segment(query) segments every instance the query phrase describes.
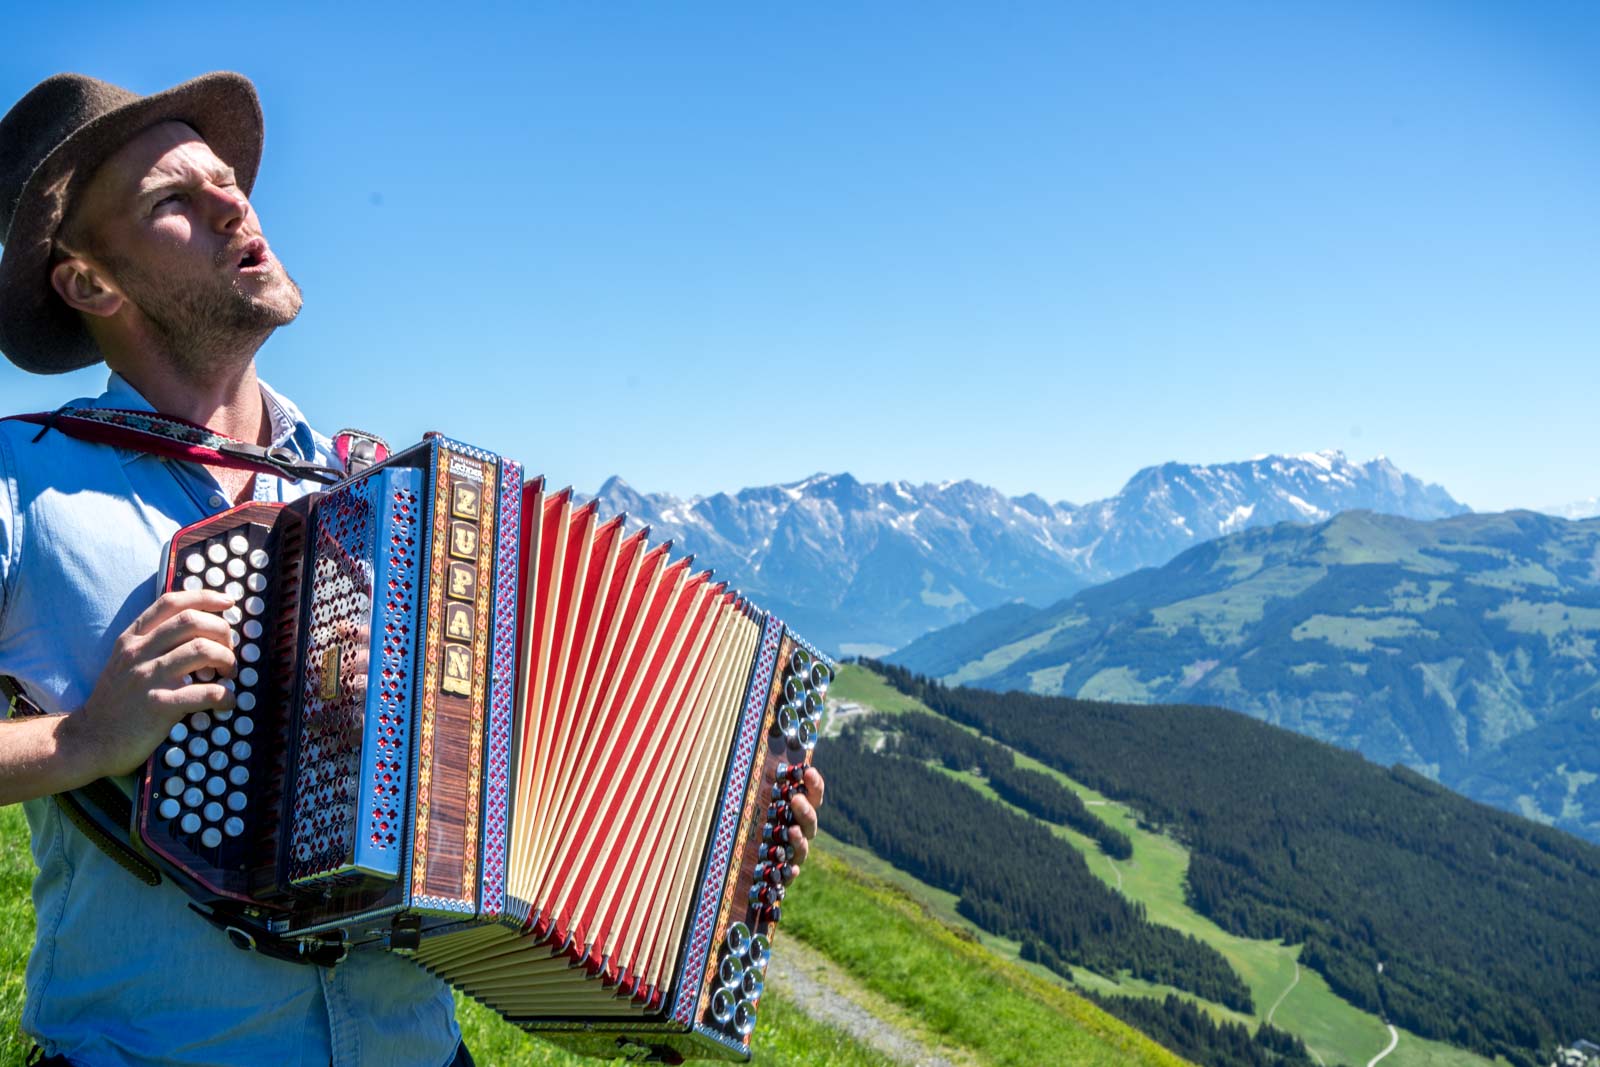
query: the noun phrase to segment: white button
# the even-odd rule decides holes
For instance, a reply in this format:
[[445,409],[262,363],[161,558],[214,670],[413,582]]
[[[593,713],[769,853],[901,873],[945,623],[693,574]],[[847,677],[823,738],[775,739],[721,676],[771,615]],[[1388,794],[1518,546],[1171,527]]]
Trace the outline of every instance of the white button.
[[[218,682],[227,692],[232,693],[236,691],[236,683],[231,679],[222,679]],[[220,710],[216,710],[214,716],[220,720],[224,720],[231,712]]]
[[253,720],[246,716],[239,716],[234,724],[235,733],[242,738],[249,735],[253,732]]
[[268,554],[263,549],[256,549],[249,554],[248,561],[251,567],[257,570],[260,570],[266,567],[270,561]]
[[185,591],[196,591],[202,589],[204,585],[203,579],[197,575],[190,575],[184,579],[182,586]]
[[242,834],[244,826],[242,819],[236,816],[231,816],[223,824],[223,832],[231,837],[236,837]]
[[240,692],[236,698],[238,711],[248,712],[254,709],[256,703],[255,696],[249,692]]
[[243,811],[247,805],[247,797],[241,792],[234,791],[228,794],[226,801],[228,809],[232,811]]
[[227,549],[220,543],[214,543],[209,545],[206,551],[207,558],[214,564],[222,564],[227,558]]
[[222,838],[220,831],[215,827],[207,827],[201,835],[201,841],[203,846],[209,848],[215,848],[220,845]]
[[220,567],[211,567],[206,571],[205,578],[206,583],[214,588],[219,588],[224,584],[225,576]]
[[242,739],[234,742],[231,751],[234,758],[241,761],[246,760],[250,757],[252,750],[250,743]]
[[170,768],[176,768],[183,764],[185,760],[185,754],[181,748],[174,747],[168,749],[163,755],[163,762]]
[[169,731],[169,739],[175,743],[181,743],[186,739],[188,732],[186,725],[181,721],[173,724]]
[[207,712],[201,711],[193,714],[190,718],[190,724],[192,729],[202,731],[209,729],[211,722],[211,717]]
[[238,648],[241,639],[238,630],[229,630],[229,640],[231,648]]
[[222,618],[231,626],[238,626],[243,619],[243,612],[236,604],[229,607],[222,612]]
[[236,581],[228,581],[223,591],[231,599],[238,601],[244,594],[244,589],[240,582]]
[[207,756],[207,763],[212,770],[220,771],[225,769],[229,762],[228,755],[226,751],[219,749],[215,749]]
[[242,629],[243,634],[247,639],[254,640],[258,639],[261,635],[263,631],[262,624],[257,619],[251,619],[244,622]]
[[191,552],[185,559],[185,567],[190,574],[199,574],[204,571],[206,564],[204,556],[199,552]]
[[204,736],[196,735],[190,738],[187,745],[189,753],[193,756],[197,758],[205,756],[209,750],[209,744]]
[[239,672],[238,679],[240,684],[247,687],[251,687],[255,686],[258,680],[258,675],[255,669],[250,667],[245,667]]
[[214,728],[211,734],[211,741],[213,745],[220,747],[226,746],[230,742],[231,738],[229,730],[224,726],[219,725]]
[[252,573],[245,579],[245,584],[249,591],[255,593],[259,593],[264,591],[267,585],[267,580],[265,576],[259,573]]
[[194,812],[190,812],[185,814],[180,822],[180,827],[184,833],[193,833],[199,830],[201,823],[200,816]]
[[249,544],[247,538],[240,534],[235,534],[229,539],[228,548],[231,553],[236,556],[244,556],[249,550]]
[[242,559],[234,558],[229,560],[226,566],[226,570],[229,576],[236,579],[242,578],[245,576],[247,568],[245,563]]
[[[213,718],[219,722],[225,722],[231,719],[234,713],[232,710],[218,709],[213,712]],[[232,692],[232,684],[230,681],[227,686]]]
[[174,797],[179,796],[185,787],[183,778],[176,775],[167,778],[163,784],[163,792],[169,796]]
[[247,663],[253,663],[259,659],[259,647],[252,643],[246,643],[240,649],[240,657]]
[[205,819],[210,822],[217,822],[222,818],[223,810],[221,803],[214,801],[207,803],[201,811]]
[[204,795],[199,787],[190,787],[183,793],[183,802],[185,806],[192,807],[197,807],[204,801]]
[[162,800],[158,808],[158,812],[162,818],[170,820],[177,817],[181,810],[181,806],[178,800],[170,797]]
[[245,600],[245,608],[246,612],[252,615],[259,615],[264,609],[264,601],[258,596],[251,596]]
[[218,494],[212,494],[209,498],[209,503],[212,508],[221,508],[224,504],[223,498]]
[[220,776],[213,776],[206,781],[206,792],[213,797],[220,797],[226,790],[226,784]]
[[[203,667],[194,672],[194,676],[197,682],[208,683],[214,681],[217,677],[217,671],[213,668]],[[174,738],[174,740],[180,740],[180,738]]]
[[241,786],[245,784],[249,781],[249,773],[247,768],[241,765],[236,765],[228,772],[228,779],[230,783],[237,786]]
[[205,777],[206,769],[203,764],[196,762],[192,762],[187,764],[184,770],[185,777],[191,782],[198,784]]

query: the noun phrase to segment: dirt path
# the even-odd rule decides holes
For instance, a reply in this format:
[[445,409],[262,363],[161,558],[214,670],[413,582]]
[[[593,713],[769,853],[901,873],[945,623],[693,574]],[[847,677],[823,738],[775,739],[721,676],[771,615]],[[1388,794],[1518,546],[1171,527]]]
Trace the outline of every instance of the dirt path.
[[1387,1026],[1391,1036],[1390,1043],[1384,1050],[1373,1057],[1366,1066],[1368,1067],[1374,1067],[1397,1047],[1399,1039],[1399,1034],[1397,1029],[1392,1023]]
[[771,958],[767,979],[791,998],[806,1015],[843,1029],[857,1039],[909,1067],[966,1067],[974,1061],[957,1049],[946,1048],[933,1049],[913,1031],[911,1022],[900,1010],[864,988],[825,957],[794,937],[787,937]]
[[1268,1024],[1272,1023],[1273,1017],[1277,1009],[1295,987],[1300,979],[1300,970],[1297,960],[1294,964],[1294,976],[1290,984],[1277,999],[1272,1006],[1265,1020]]
[[1123,877],[1121,872],[1114,861],[1108,856],[1106,856],[1106,861],[1116,875],[1117,887],[1119,891],[1123,889]]

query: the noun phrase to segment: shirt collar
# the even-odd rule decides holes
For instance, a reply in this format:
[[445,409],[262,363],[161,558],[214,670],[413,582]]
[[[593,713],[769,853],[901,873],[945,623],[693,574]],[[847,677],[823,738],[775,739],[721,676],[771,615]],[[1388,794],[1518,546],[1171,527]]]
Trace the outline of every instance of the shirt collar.
[[[303,460],[314,461],[316,457],[315,435],[299,409],[290,401],[265,383],[258,380],[270,423],[271,446],[291,448]],[[106,389],[100,396],[89,402],[88,406],[140,411],[155,411],[153,405],[118,373],[113,371],[109,376]],[[117,451],[124,465],[146,454],[137,450],[118,447]]]

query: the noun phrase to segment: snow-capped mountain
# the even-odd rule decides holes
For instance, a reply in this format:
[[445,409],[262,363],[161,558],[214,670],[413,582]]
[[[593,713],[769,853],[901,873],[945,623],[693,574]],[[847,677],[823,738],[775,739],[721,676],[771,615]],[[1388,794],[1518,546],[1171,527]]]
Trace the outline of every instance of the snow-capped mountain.
[[1571,520],[1578,520],[1600,516],[1600,496],[1561,505],[1552,506],[1539,509],[1542,513]]
[[1047,604],[1084,586],[1165,562],[1192,545],[1236,530],[1283,521],[1316,522],[1345,510],[1364,509],[1425,519],[1467,512],[1440,487],[1423,483],[1382,458],[1356,465],[1335,451],[1208,466],[1171,463],[1141,470],[1115,497],[1083,505],[1048,502],[1033,494],[1013,498],[971,481],[916,485],[905,482],[863,484],[847,473],[684,500],[662,494],[641,494],[615,476],[597,494],[607,512],[627,511],[631,521],[651,525],[654,538],[668,538],[820,644],[838,651],[882,651],[1011,599]]

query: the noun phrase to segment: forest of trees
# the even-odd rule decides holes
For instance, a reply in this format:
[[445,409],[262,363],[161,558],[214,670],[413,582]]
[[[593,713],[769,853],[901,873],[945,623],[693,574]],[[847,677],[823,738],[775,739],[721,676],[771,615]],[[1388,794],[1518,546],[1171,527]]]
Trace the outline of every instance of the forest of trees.
[[951,770],[967,770],[982,775],[1003,799],[1043,820],[1072,828],[1095,841],[1104,853],[1114,859],[1125,860],[1132,856],[1132,843],[1125,834],[1094,816],[1076,794],[1048,775],[1016,766],[1013,751],[936,717],[918,714],[901,717],[875,717],[870,728],[887,732],[885,743],[898,753],[918,759],[936,761]]
[[1196,909],[1238,935],[1306,944],[1301,959],[1350,1002],[1421,1034],[1530,1067],[1557,1042],[1595,1031],[1600,1014],[1600,847],[1467,800],[1406,769],[1382,769],[1355,755],[1219,708],[1187,706],[1135,706],[941,686],[892,665],[874,664],[894,685],[944,714],[1136,808],[1191,848],[1188,899]]
[[1125,970],[1140,978],[1180,988],[1241,1011],[1251,1011],[1251,992],[1219,953],[1190,936],[1147,921],[1142,907],[1115,893],[1090,872],[1081,854],[1043,825],[917,759],[886,749],[875,753],[867,732],[857,723],[827,749],[828,831],[845,841],[868,849],[934,886],[959,896],[959,913],[987,931],[1042,946],[1041,962],[1070,977],[1069,965],[1080,965],[1111,976]]
[[1089,999],[1173,1051],[1201,1067],[1313,1067],[1314,1062],[1300,1039],[1269,1024],[1262,1024],[1253,1036],[1245,1025],[1232,1022],[1217,1023],[1207,1013],[1191,1003],[1171,994],[1161,1001],[1150,998],[1123,996],[1101,996],[1087,992]]

